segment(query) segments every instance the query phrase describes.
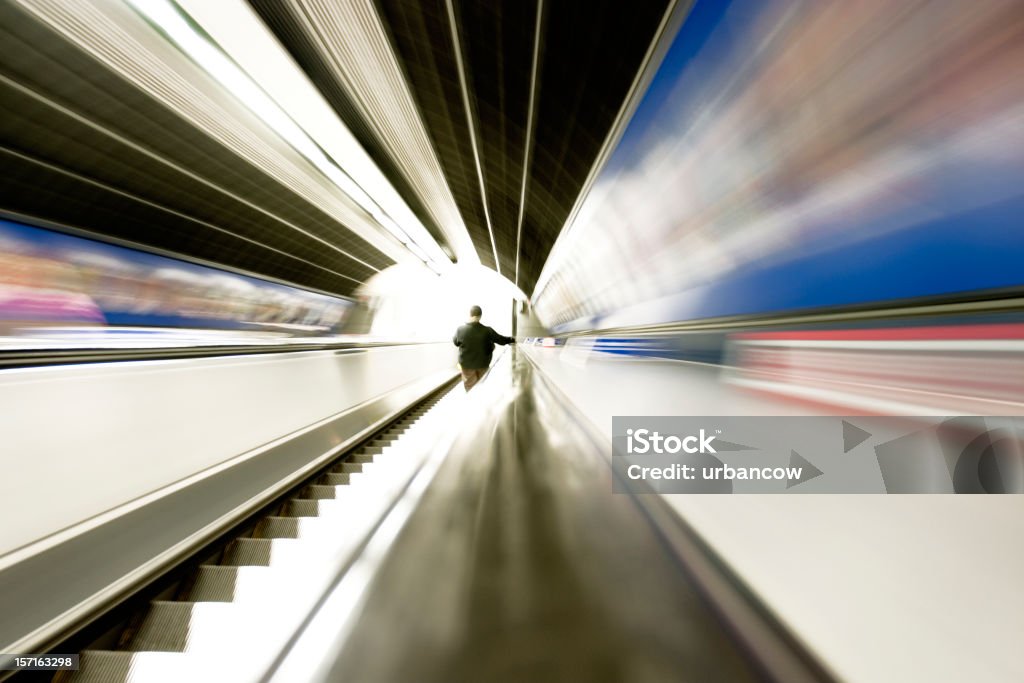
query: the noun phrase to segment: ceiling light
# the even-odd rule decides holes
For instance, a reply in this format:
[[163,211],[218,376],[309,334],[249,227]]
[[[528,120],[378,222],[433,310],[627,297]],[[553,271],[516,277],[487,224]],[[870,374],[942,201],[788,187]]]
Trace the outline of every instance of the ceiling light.
[[426,240],[421,236],[421,243],[417,243],[351,176],[322,150],[318,144],[255,82],[214,44],[201,35],[188,23],[179,7],[168,0],[126,0],[134,7],[155,24],[176,44],[202,68],[224,86],[243,104],[323,173],[333,183],[390,234],[421,260],[438,259],[451,265],[442,249],[423,227],[418,225],[416,232],[426,235]]

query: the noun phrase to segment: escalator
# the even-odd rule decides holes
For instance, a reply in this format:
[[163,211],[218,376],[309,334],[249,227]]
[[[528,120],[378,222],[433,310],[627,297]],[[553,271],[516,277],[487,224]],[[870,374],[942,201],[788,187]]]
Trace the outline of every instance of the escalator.
[[608,681],[784,681],[788,683],[831,683],[835,676],[658,496],[613,494],[606,445],[522,350],[503,354],[473,392],[444,388],[256,518],[129,617],[114,632],[78,648],[53,652],[81,652],[80,669],[58,673],[51,681],[94,682],[212,680],[277,682],[308,681]]
[[[51,680],[63,683],[108,683],[137,679],[179,680],[178,667],[184,652],[216,649],[225,624],[245,623],[247,619],[232,619],[233,607],[242,614],[275,613],[274,601],[294,599],[297,605],[302,598],[290,595],[285,587],[300,585],[310,565],[326,558],[342,546],[357,547],[361,541],[352,530],[352,515],[359,514],[358,501],[404,481],[416,464],[415,455],[435,437],[459,392],[448,387],[421,403],[304,486],[296,494],[278,503],[243,535],[232,540],[133,615],[118,633],[110,633],[80,654],[79,670],[58,672]],[[288,619],[268,620],[285,627]],[[239,680],[246,677],[239,666]]]

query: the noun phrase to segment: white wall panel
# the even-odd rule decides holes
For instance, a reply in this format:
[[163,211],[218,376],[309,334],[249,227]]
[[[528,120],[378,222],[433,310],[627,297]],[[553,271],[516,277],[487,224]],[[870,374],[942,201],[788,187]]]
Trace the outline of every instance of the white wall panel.
[[20,369],[0,372],[0,513],[6,521],[0,529],[0,556],[6,553],[236,457],[421,378],[454,366],[455,356],[450,343],[371,348],[350,354],[328,351]]

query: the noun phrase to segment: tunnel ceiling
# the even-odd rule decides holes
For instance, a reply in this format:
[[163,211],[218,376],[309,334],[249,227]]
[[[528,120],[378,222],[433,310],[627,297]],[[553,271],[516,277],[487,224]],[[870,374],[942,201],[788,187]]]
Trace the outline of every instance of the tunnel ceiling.
[[[249,0],[252,6],[439,244],[451,254],[473,254],[530,293],[661,27],[671,0],[494,0]],[[0,154],[5,181],[0,187],[0,210],[65,225],[333,293],[351,296],[368,277],[409,255],[397,240],[374,228],[330,180],[268,132],[265,125],[169,43],[153,40],[153,33],[126,4],[23,1],[0,4],[0,33],[7,47],[0,61]],[[391,64],[415,128],[383,134],[397,119],[384,96],[372,108],[352,91],[352,73],[345,74],[335,48],[348,48],[356,62],[373,71],[382,53]],[[312,17],[342,17],[335,25],[376,26],[383,52],[365,55]]]
[[[498,270],[529,294],[633,83],[670,3],[666,0],[633,1],[532,0],[460,1],[448,6],[444,0],[379,0],[374,7],[401,67],[449,187],[481,262]],[[440,238],[438,226],[432,225],[409,180],[388,153],[386,143],[354,103],[330,57],[332,41],[343,37],[326,31],[317,19],[332,4],[326,0],[249,0],[432,232]],[[531,84],[535,69],[535,38],[538,48],[531,123]],[[520,233],[520,200],[524,195]]]
[[[0,2],[0,39],[4,44],[0,65],[0,210],[129,242],[340,295],[352,295],[361,282],[396,262],[381,248],[381,240],[371,243],[351,230],[354,212],[342,204],[340,191],[291,151],[278,144],[247,109],[231,98],[170,44],[152,41],[152,32],[142,34],[149,42],[130,43],[137,34],[124,31],[119,42],[99,41],[97,33],[142,25],[128,7],[111,2],[99,6],[110,14],[79,16],[92,10],[88,3],[52,4],[27,0],[21,4]],[[84,46],[123,51],[120,72]],[[232,146],[213,134],[217,125],[243,142]],[[162,98],[140,87],[132,74],[168,94]],[[290,163],[290,177],[278,170]],[[205,117],[196,116],[197,107],[205,107]]]

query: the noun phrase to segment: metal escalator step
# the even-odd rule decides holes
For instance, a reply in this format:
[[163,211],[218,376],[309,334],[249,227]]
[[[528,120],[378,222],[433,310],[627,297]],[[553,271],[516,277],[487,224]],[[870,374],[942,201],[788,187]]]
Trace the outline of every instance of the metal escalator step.
[[306,487],[302,495],[303,498],[316,500],[333,499],[337,497],[337,490],[335,486],[327,485],[314,484]]
[[286,506],[284,512],[285,516],[296,517],[317,517],[320,511],[319,504],[319,500],[302,499],[298,498],[289,501]]
[[326,474],[321,478],[320,483],[333,486],[346,485],[350,484],[350,477],[349,473],[336,473],[333,472]]
[[373,462],[374,456],[373,454],[363,453],[357,453],[350,456],[350,461],[355,463],[362,464],[368,464]]
[[346,474],[362,472],[362,463],[348,462],[342,462],[332,468],[331,473],[342,473]]
[[253,538],[271,539],[276,538],[299,538],[300,521],[300,517],[291,517],[271,516],[263,519],[257,525],[253,533]]
[[366,446],[360,449],[358,453],[364,454],[377,455],[383,453],[383,446],[374,446]]
[[181,652],[185,650],[194,603],[190,602],[162,601],[153,601],[141,624],[122,648],[127,651],[162,651]]
[[56,683],[120,683],[128,680],[131,668],[133,653],[122,651],[94,650],[85,650],[80,655],[78,671],[62,671],[57,673],[52,680]]
[[231,566],[201,565],[198,570],[193,584],[185,597],[189,602],[233,602],[238,572],[238,568]]
[[227,548],[221,564],[227,566],[269,566],[270,562],[273,539],[262,539],[242,538],[234,540]]

